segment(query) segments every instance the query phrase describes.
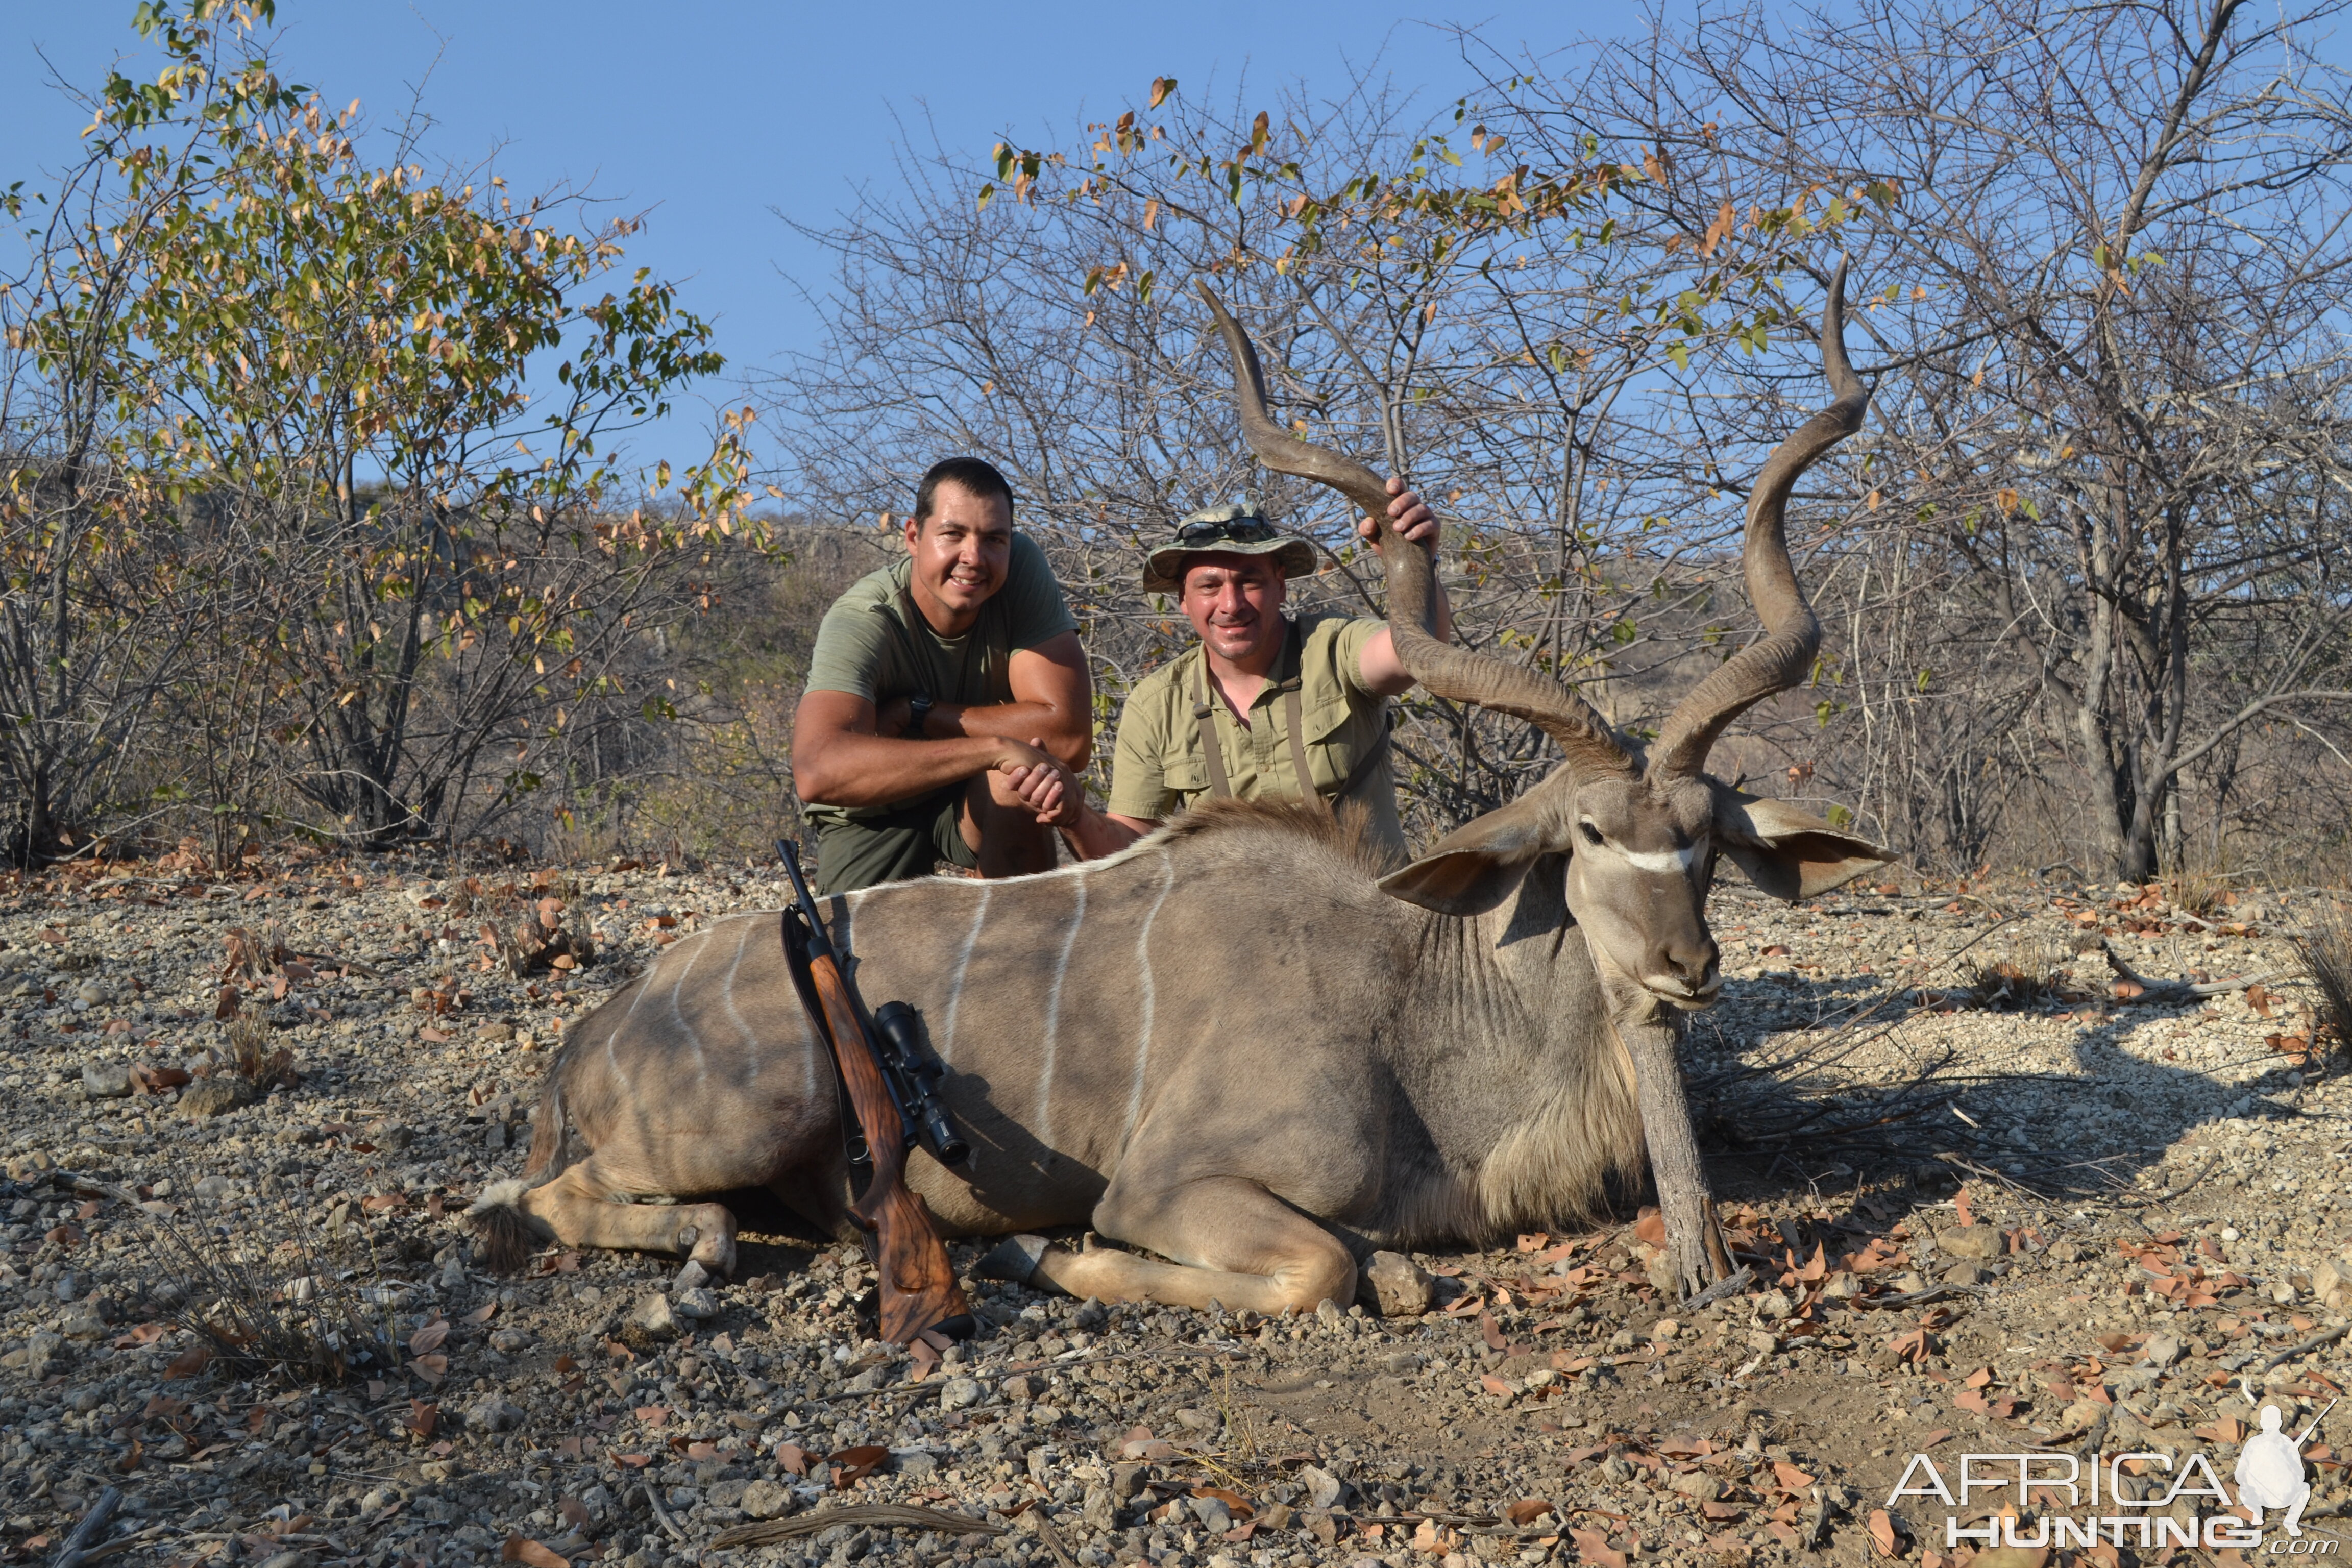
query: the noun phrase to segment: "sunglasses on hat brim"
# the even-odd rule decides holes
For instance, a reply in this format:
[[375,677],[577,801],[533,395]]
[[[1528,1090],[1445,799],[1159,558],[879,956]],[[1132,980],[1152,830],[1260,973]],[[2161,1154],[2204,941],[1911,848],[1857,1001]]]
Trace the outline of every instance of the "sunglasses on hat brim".
[[1245,517],[1238,519],[1194,521],[1179,528],[1175,535],[1177,542],[1186,545],[1197,545],[1220,540],[1241,543],[1262,542],[1277,537],[1277,530],[1261,519]]

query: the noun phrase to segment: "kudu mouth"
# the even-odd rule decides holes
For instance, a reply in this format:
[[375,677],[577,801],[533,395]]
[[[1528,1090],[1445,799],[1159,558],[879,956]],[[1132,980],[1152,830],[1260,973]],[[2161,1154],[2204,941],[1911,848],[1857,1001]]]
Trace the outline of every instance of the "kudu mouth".
[[1718,998],[1722,986],[1720,973],[1709,976],[1699,987],[1692,988],[1678,981],[1654,975],[1643,977],[1640,983],[1644,992],[1684,1011],[1699,1011],[1710,1006]]

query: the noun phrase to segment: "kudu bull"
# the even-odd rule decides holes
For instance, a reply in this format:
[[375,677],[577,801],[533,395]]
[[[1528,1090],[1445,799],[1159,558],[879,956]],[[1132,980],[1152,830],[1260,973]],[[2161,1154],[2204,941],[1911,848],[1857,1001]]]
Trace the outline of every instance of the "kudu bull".
[[[1677,1281],[1688,1292],[1725,1270],[1675,1059],[1681,1012],[1711,1003],[1721,983],[1703,903],[1719,852],[1784,900],[1822,892],[1884,861],[1883,852],[1789,805],[1748,797],[1702,771],[1711,745],[1737,714],[1807,677],[1821,633],[1788,559],[1782,514],[1798,476],[1860,424],[1868,397],[1843,352],[1841,267],[1824,307],[1821,350],[1836,401],[1779,445],[1754,483],[1744,537],[1744,577],[1767,634],[1720,666],[1675,708],[1645,757],[1576,695],[1537,671],[1436,641],[1426,629],[1433,565],[1391,531],[1382,541],[1397,653],[1432,693],[1528,720],[1559,744],[1565,762],[1517,801],[1465,825],[1385,879],[1321,813],[1227,802],[1200,806],[1115,857],[1012,880],[915,879],[825,900],[826,921],[866,994],[918,1007],[974,1153],[960,1173],[917,1155],[907,1175],[948,1232],[979,1236],[1082,1225],[1129,1247],[1047,1248],[1032,1277],[1074,1296],[1276,1311],[1351,1298],[1358,1258],[1371,1248],[1481,1238],[1590,1214],[1611,1172],[1634,1175],[1646,1141]],[[805,1024],[779,949],[775,914],[735,916],[677,943],[574,1029],[544,1081],[526,1181],[498,1184],[476,1207],[494,1263],[513,1266],[536,1240],[683,1253],[722,1271],[734,1263],[734,1218],[715,1203],[631,1204],[765,1186],[814,1224],[847,1237],[847,1178],[833,1068]],[[1242,425],[1262,463],[1330,486],[1388,527],[1382,483],[1365,467],[1289,437],[1268,416],[1255,350],[1213,294],[1209,302],[1234,362]],[[567,1121],[590,1152],[572,1163]]]

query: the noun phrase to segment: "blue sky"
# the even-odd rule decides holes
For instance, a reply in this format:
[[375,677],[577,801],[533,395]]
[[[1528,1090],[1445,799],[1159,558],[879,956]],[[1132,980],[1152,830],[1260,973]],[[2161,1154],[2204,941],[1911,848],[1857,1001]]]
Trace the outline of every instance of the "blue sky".
[[[1491,41],[1549,47],[1635,26],[1632,6],[1480,0],[1466,5],[1185,0],[1182,5],[1069,6],[851,3],[620,5],[610,0],[279,0],[280,57],[288,78],[317,88],[336,109],[357,97],[372,119],[397,121],[416,96],[436,124],[426,149],[442,160],[468,164],[497,151],[500,172],[520,190],[566,180],[586,184],[622,211],[652,210],[630,259],[683,282],[686,305],[719,321],[720,348],[746,374],[815,340],[822,323],[786,277],[822,288],[823,262],[775,215],[823,222],[862,184],[892,179],[891,148],[902,130],[982,154],[1003,133],[1056,140],[1078,114],[1139,97],[1154,75],[1176,75],[1186,91],[1294,79],[1337,85],[1353,66],[1375,63],[1397,82],[1448,101],[1470,84],[1449,37],[1428,23],[1480,23]],[[54,78],[94,87],[118,56],[141,60],[129,0],[0,0],[0,187],[22,177],[30,190],[75,158],[82,118],[48,86]],[[647,446],[683,454],[691,431],[676,421]]]

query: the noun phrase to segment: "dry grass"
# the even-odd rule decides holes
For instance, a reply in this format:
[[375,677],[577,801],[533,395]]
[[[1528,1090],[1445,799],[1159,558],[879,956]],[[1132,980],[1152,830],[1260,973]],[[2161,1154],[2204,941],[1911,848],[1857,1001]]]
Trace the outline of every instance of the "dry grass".
[[298,1081],[290,1049],[273,1046],[271,1026],[260,1014],[243,1009],[229,1020],[226,1031],[229,1066],[257,1090],[266,1091],[273,1082],[291,1087]]
[[2334,1055],[2352,1049],[2352,914],[2343,904],[2325,903],[2312,922],[2293,938],[2302,966],[2303,975],[2318,995],[2314,1045]]
[[[352,1231],[341,1237],[322,1235],[307,1219],[300,1193],[281,1189],[275,1178],[264,1178],[261,1190],[231,1216],[212,1223],[193,1213],[150,1215],[157,1275],[149,1306],[244,1375],[274,1374],[302,1382],[336,1384],[356,1376],[383,1376],[398,1363],[392,1307],[371,1288],[378,1271],[373,1250]],[[191,1191],[193,1177],[175,1170],[175,1191]]]
[[1963,973],[1968,992],[1976,1006],[1990,1009],[2028,1008],[2062,998],[2065,978],[2055,949],[2035,938],[2017,942],[2002,956],[1969,964]]
[[2223,907],[2225,896],[2231,891],[2231,877],[2224,871],[2210,866],[2178,871],[2169,880],[2165,891],[2170,902],[2178,909],[2199,918],[2210,917]]

